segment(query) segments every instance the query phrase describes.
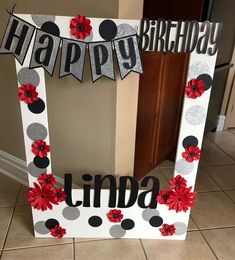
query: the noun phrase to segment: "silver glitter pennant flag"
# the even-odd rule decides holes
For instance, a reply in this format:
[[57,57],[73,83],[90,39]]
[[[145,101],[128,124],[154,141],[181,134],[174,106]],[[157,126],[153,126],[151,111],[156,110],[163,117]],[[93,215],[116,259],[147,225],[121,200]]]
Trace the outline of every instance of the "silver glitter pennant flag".
[[138,43],[136,35],[131,35],[133,36],[125,37],[113,41],[114,43],[117,58],[121,77],[123,79],[132,71],[138,73],[143,73],[143,71],[138,44]]
[[63,38],[62,43],[61,63],[60,68],[60,77],[62,77],[71,74],[81,82],[83,77],[84,63],[86,48],[86,43],[84,42],[68,39]]
[[114,66],[112,50],[112,43],[110,42],[93,42],[95,43],[90,43],[88,44],[89,48],[89,52],[91,67],[92,76],[93,82],[94,82],[100,78],[100,77],[105,76],[113,80],[115,80]]
[[8,53],[12,53],[15,57],[20,63],[22,66],[26,55],[33,35],[35,28],[35,27],[19,18],[13,15],[11,15],[4,35],[3,38],[0,48],[0,53],[4,54]]
[[53,73],[57,56],[60,44],[60,37],[50,34],[38,29],[36,29],[36,34],[30,64],[30,68],[34,68],[43,67],[51,76]]

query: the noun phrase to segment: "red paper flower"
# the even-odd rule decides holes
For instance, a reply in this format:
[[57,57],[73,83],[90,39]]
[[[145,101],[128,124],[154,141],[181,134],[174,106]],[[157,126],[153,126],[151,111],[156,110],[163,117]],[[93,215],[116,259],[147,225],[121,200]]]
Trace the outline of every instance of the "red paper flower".
[[47,208],[52,209],[52,204],[54,204],[55,203],[54,194],[52,190],[45,186],[43,187],[40,186],[36,183],[34,183],[34,188],[30,188],[28,194],[27,193],[28,199],[28,200],[33,208],[38,210],[42,210],[43,211],[49,209]]
[[46,144],[46,142],[42,140],[38,140],[34,142],[33,141],[32,147],[32,151],[35,155],[40,157],[42,158],[46,157],[48,152],[50,152],[50,146]]
[[121,221],[123,218],[123,214],[121,214],[121,210],[115,209],[112,210],[111,209],[107,215],[108,218],[110,222],[116,222],[114,223],[118,222],[122,222]]
[[63,228],[58,225],[54,226],[56,227],[50,229],[50,232],[52,236],[60,239],[61,238],[66,234],[66,229]]
[[197,200],[193,197],[198,193],[194,192],[190,192],[192,188],[192,186],[187,188],[181,187],[177,187],[170,195],[167,201],[167,205],[169,206],[169,210],[176,210],[176,213],[182,211],[186,212],[188,209],[193,207],[193,202],[195,202]]
[[39,183],[42,187],[45,186],[49,189],[53,188],[56,182],[55,178],[54,178],[53,174],[49,174],[43,173],[39,175],[38,181]]
[[63,188],[58,188],[53,190],[55,198],[54,199],[56,203],[65,201],[67,196],[66,193],[61,189]]
[[204,93],[205,89],[205,83],[201,80],[193,79],[191,80],[190,80],[185,88],[185,92],[189,98],[191,98],[196,99],[196,98],[201,96]]
[[185,152],[182,153],[183,158],[184,158],[189,162],[191,162],[195,160],[199,160],[200,156],[200,152],[201,152],[199,148],[196,146],[190,146],[185,149]]
[[167,201],[169,197],[172,192],[172,190],[168,189],[170,190],[164,190],[160,191],[157,197],[157,201],[161,204],[167,204]]
[[163,224],[162,226],[163,227],[159,229],[160,231],[162,236],[171,236],[175,233],[175,229],[176,230],[174,225]]
[[23,84],[25,85],[21,85],[18,89],[18,96],[20,100],[25,102],[27,104],[33,103],[38,100],[38,94],[36,90],[36,87],[34,85],[30,84]]
[[185,188],[187,183],[186,179],[182,177],[179,175],[175,176],[177,177],[171,179],[170,181],[170,185],[171,189],[176,189],[177,187],[181,187]]
[[70,23],[71,34],[77,38],[78,39],[82,39],[82,40],[86,38],[86,37],[90,35],[92,28],[90,24],[90,20],[83,16],[78,15],[72,19]]

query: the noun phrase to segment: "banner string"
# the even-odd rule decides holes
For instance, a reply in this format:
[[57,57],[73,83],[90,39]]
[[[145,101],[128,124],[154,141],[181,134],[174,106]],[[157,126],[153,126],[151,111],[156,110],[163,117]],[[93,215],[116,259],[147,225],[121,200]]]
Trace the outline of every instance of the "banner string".
[[15,8],[17,4],[18,3],[15,3],[12,8],[12,9],[9,10],[7,7],[6,10],[9,15],[13,15],[14,13]]

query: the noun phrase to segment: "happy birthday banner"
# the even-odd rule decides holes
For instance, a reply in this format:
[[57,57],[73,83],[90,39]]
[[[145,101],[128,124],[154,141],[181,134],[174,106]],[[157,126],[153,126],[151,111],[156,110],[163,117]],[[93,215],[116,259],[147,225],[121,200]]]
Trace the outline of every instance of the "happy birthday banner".
[[[71,34],[75,39],[71,39],[60,37],[56,30],[53,34],[48,32],[42,28],[39,29],[29,23],[10,13],[10,18],[0,48],[0,54],[12,53],[22,66],[23,64],[31,42],[35,33],[34,41],[29,68],[36,68],[43,67],[51,76],[53,74],[58,53],[61,45],[60,72],[60,78],[71,74],[81,82],[83,78],[85,56],[88,49],[92,78],[93,82],[104,76],[115,81],[114,62],[114,51],[118,63],[121,79],[124,79],[130,72],[143,73],[140,55],[141,50],[176,52],[189,53],[195,51],[200,54],[207,54],[211,56],[216,54],[218,47],[218,41],[221,29],[221,24],[211,23],[207,21],[203,23],[199,23],[196,21],[177,22],[167,21],[160,19],[153,21],[146,19],[142,19],[140,23],[140,31],[139,36],[132,31],[120,33],[123,37],[115,38],[109,41],[89,42],[83,41],[91,32],[90,20],[83,16],[78,16],[72,19],[70,24]],[[171,29],[176,29],[176,34],[175,39],[170,39]]]

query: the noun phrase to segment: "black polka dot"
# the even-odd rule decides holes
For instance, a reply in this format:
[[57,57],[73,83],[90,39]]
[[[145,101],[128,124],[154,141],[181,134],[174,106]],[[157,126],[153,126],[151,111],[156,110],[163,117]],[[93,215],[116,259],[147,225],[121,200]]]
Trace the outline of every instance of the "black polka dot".
[[213,80],[212,79],[210,75],[206,74],[202,74],[198,76],[197,79],[198,80],[204,80],[202,81],[206,84],[205,89],[206,90],[208,90],[212,85]]
[[82,177],[83,180],[86,181],[91,181],[92,180],[92,176],[89,174],[84,174]]
[[109,19],[102,21],[99,27],[99,33],[101,37],[107,41],[111,41],[112,40],[116,37],[117,33],[117,27],[115,23],[111,20],[107,20]]
[[45,222],[45,226],[49,229],[53,228],[57,225],[59,225],[59,222],[55,219],[51,219],[53,218],[49,219]]
[[124,230],[130,230],[134,228],[135,224],[133,220],[129,219],[126,219],[122,221],[121,226]]
[[154,227],[158,227],[162,225],[163,221],[163,219],[159,216],[153,216],[149,221],[150,225]]
[[88,221],[89,225],[93,227],[97,227],[101,225],[102,223],[102,219],[98,216],[94,216],[90,217]]
[[38,114],[43,112],[45,108],[45,104],[43,100],[39,98],[37,101],[31,104],[28,104],[28,109],[33,113]]
[[42,158],[38,156],[36,156],[33,161],[35,166],[36,166],[41,169],[47,168],[50,162],[50,160],[46,157]]
[[194,136],[189,136],[185,137],[182,143],[182,144],[185,149],[190,146],[197,146],[198,144],[198,139]]
[[52,34],[56,36],[60,36],[60,31],[58,26],[53,22],[48,21],[48,22],[43,23],[41,27],[42,30],[48,33]]

